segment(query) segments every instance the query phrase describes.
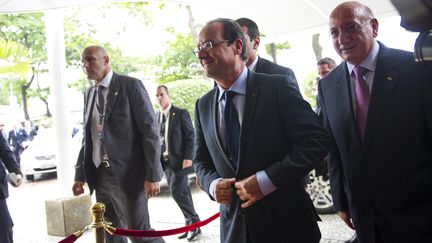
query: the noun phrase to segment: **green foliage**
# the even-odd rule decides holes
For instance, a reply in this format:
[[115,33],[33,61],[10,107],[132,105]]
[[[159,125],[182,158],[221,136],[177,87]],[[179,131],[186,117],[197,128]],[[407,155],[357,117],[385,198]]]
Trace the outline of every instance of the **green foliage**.
[[[280,43],[275,43],[275,48],[277,53],[277,50],[283,50],[290,49],[291,47],[290,43],[287,41]],[[266,44],[265,47],[266,52],[268,55],[272,55],[272,48],[271,50],[272,46],[271,47],[272,43],[268,43],[270,44]]]
[[195,104],[197,99],[198,99],[210,90],[213,86],[213,81],[209,80],[201,79],[188,79],[186,80],[180,80],[172,82],[166,84],[169,90],[172,104],[182,108],[187,109],[191,116],[192,120],[194,119]]
[[312,108],[315,109],[316,107],[316,95],[318,94],[317,87],[317,76],[316,72],[311,72],[311,73],[307,75],[306,79],[302,82],[303,86],[304,95],[303,95],[305,100],[308,101]]
[[47,55],[45,47],[46,45],[45,30],[44,23],[42,19],[43,13],[21,13],[19,14],[0,14],[0,37],[8,40],[12,40],[21,44],[28,48],[31,60],[35,63],[41,63],[47,59]]
[[0,41],[0,74],[6,74],[9,76],[19,75],[17,76],[23,77],[30,69],[30,64],[29,53],[27,48],[21,44],[10,40],[2,39]]
[[[157,82],[162,84],[177,80],[185,79],[189,79],[195,77],[201,73],[200,65],[199,65],[197,57],[193,53],[193,49],[196,44],[193,39],[191,33],[187,34],[173,33],[175,36],[175,40],[167,42],[167,46],[166,50],[163,54],[156,57],[151,60],[150,63],[161,69],[155,73]],[[172,29],[167,31],[173,32]]]

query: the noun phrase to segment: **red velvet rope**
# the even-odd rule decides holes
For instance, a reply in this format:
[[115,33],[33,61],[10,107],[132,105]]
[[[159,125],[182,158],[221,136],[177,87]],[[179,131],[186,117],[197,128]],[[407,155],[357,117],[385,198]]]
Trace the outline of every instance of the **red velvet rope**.
[[78,238],[75,234],[72,234],[62,240],[57,243],[71,243],[75,242]]
[[115,230],[114,234],[119,235],[125,236],[144,237],[159,237],[177,234],[187,232],[203,226],[206,225],[220,216],[219,212],[204,221],[197,222],[180,228],[173,229],[157,231],[135,230],[130,230],[119,228],[115,228]]

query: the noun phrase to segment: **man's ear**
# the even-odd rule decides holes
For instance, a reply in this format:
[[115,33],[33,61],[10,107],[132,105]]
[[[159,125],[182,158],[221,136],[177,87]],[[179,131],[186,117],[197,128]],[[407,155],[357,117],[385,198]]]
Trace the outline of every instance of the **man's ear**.
[[256,49],[254,50],[258,49],[258,47],[260,43],[260,37],[258,36],[257,35],[254,39],[253,49]]
[[236,54],[240,55],[243,49],[243,41],[239,38],[237,38],[234,43],[234,44],[236,48]]
[[109,60],[110,62],[109,57],[110,56],[105,56],[104,59],[105,59],[105,63],[108,64],[109,64]]

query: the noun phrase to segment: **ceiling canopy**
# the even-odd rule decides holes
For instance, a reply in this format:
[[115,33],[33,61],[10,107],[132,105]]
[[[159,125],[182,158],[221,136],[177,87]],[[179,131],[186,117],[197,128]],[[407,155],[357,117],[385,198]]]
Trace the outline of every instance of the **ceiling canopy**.
[[[199,23],[204,23],[208,20],[219,17],[234,18],[247,17],[253,19],[260,26],[260,31],[270,38],[306,30],[316,29],[325,27],[328,22],[328,17],[333,8],[344,1],[340,0],[237,0],[149,0],[155,2],[170,2],[188,5],[192,7],[194,15]],[[43,11],[53,9],[72,7],[80,5],[107,4],[116,0],[8,0],[0,0],[0,13],[9,13]],[[374,13],[376,17],[381,18],[399,15],[390,0],[361,0],[361,2],[370,7]]]

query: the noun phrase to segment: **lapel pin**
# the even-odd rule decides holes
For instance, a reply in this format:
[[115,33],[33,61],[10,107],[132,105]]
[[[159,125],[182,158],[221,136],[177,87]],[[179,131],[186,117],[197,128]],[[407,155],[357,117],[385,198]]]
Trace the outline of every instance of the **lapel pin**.
[[388,78],[387,76],[387,80],[391,81],[392,79],[393,78],[389,76]]
[[116,97],[118,95],[118,91],[117,90],[114,94]]

